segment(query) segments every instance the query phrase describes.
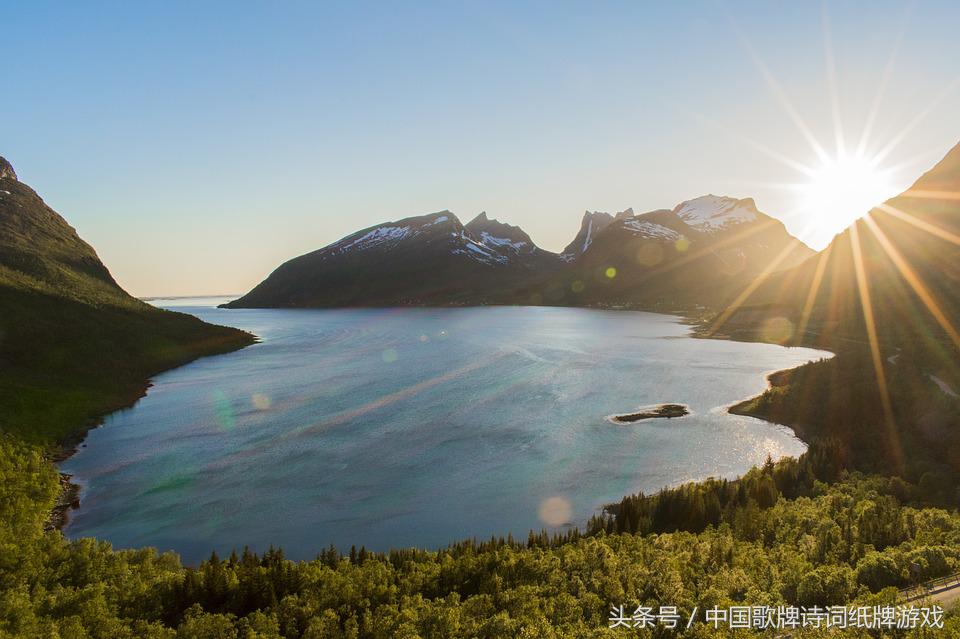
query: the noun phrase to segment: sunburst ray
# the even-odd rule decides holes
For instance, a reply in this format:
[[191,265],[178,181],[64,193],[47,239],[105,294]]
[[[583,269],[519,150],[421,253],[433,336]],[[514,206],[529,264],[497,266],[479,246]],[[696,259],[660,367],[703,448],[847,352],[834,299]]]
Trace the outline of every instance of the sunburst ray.
[[950,338],[956,347],[960,350],[960,334],[949,320],[931,292],[918,275],[871,216],[867,215],[863,220],[876,238],[881,247],[894,264],[905,280],[917,295],[937,322]]
[[831,244],[822,252],[818,256],[817,264],[805,302],[801,312],[800,319],[797,330],[797,335],[802,336],[806,332],[816,299],[821,287],[823,278],[834,246]]
[[873,155],[873,160],[877,163],[882,162],[913,130],[917,126],[947,97],[960,85],[960,75],[945,85],[945,86],[937,96],[924,108],[915,115],[880,151]]
[[907,24],[915,3],[910,3],[906,9],[897,34],[893,41],[890,54],[883,69],[880,81],[870,109],[865,120],[856,152],[859,156],[865,155],[880,109],[883,98],[892,76],[892,72],[899,54]]
[[845,155],[846,151],[845,139],[840,111],[839,93],[837,83],[836,63],[833,48],[831,27],[826,2],[821,3],[821,17],[824,40],[824,51],[826,71],[827,85],[833,121],[836,151],[839,156]]
[[829,155],[788,97],[785,91],[772,72],[763,60],[731,14],[727,12],[727,18],[732,29],[771,92],[777,100],[784,111],[814,152],[820,161],[827,159]]
[[801,246],[801,242],[794,240],[786,245],[751,282],[738,296],[718,317],[707,330],[707,335],[714,335],[730,318],[733,314],[737,312],[747,299],[761,286],[786,258]]
[[879,340],[875,316],[868,284],[858,229],[858,222],[850,226],[850,234],[855,274],[864,322],[868,338],[870,352],[884,416],[888,442],[891,447],[891,451],[898,465],[902,467],[902,456],[897,435],[896,425],[885,372],[879,345]]
[[877,208],[939,238],[954,244],[960,246],[960,235],[909,214],[889,204],[880,204]]

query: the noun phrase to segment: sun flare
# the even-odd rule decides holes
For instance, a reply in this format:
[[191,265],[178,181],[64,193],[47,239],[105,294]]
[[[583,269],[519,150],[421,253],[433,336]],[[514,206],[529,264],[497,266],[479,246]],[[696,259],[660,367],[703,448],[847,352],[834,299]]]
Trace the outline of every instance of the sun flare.
[[803,208],[811,224],[820,229],[842,229],[896,193],[897,188],[890,183],[889,172],[879,167],[876,160],[856,155],[839,155],[824,160],[819,167],[810,171],[808,181],[800,187],[803,197]]

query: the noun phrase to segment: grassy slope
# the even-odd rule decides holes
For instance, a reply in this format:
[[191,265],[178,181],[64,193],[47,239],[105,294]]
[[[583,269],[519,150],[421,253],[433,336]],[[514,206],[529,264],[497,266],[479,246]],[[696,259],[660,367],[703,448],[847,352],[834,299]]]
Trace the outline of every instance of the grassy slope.
[[[960,145],[933,170],[921,178],[908,193],[888,202],[887,206],[948,232],[940,237],[880,208],[870,212],[871,223],[860,221],[833,240],[830,249],[797,268],[775,276],[752,295],[745,306],[718,327],[722,334],[738,339],[779,341],[825,348],[838,354],[833,360],[776,374],[767,393],[734,407],[734,411],[791,425],[807,440],[829,439],[840,443],[850,465],[867,471],[901,475],[922,483],[945,503],[957,503],[960,475],[960,400],[937,388],[931,374],[960,389],[960,360],[958,346],[901,269],[904,263],[949,325],[960,326],[959,251],[949,235],[960,230],[960,202],[951,198],[928,197],[932,191],[960,191]],[[863,298],[856,278],[858,246],[872,312],[878,355],[872,354]],[[889,399],[889,410],[878,379],[884,379]],[[818,269],[823,273],[819,287],[815,286]],[[913,197],[910,192],[923,191],[927,197]],[[809,304],[806,324],[803,310]],[[891,258],[891,247],[900,259]]]
[[252,338],[241,332],[209,325],[192,316],[163,311],[105,306],[99,308],[51,295],[0,286],[0,307],[4,311],[0,323],[0,362],[0,423],[5,431],[17,434],[34,443],[57,442],[78,434],[104,414],[132,404],[143,394],[151,376],[202,356],[230,351],[249,343]]
[[[812,493],[815,501],[775,499],[761,512],[751,497],[744,508],[724,511],[722,527],[697,534],[603,535],[553,546],[532,536],[529,548],[500,542],[474,550],[470,543],[445,553],[406,552],[349,560],[327,555],[324,560],[294,565],[273,553],[261,559],[206,563],[198,572],[184,570],[173,556],[159,557],[150,549],[116,552],[92,539],[68,543],[57,531],[43,532],[43,522],[56,494],[56,473],[37,446],[25,445],[12,436],[0,438],[0,636],[125,637],[441,637],[604,637],[610,604],[727,605],[734,603],[841,603],[855,598],[867,605],[891,600],[892,593],[869,594],[905,582],[907,566],[920,562],[933,577],[959,568],[957,515],[902,509],[873,487],[854,483]],[[238,348],[253,338],[243,332],[207,325],[194,317],[152,309],[122,292],[88,246],[19,185],[4,179],[0,186],[20,199],[0,205],[0,427],[34,442],[51,443],[77,433],[98,416],[136,400],[152,374],[202,355]],[[690,636],[721,636],[698,627]],[[17,209],[33,206],[32,219]]]
[[0,178],[0,430],[38,444],[53,444],[74,438],[105,414],[129,405],[142,395],[152,375],[202,356],[234,350],[253,342],[253,336],[235,329],[210,325],[188,315],[158,310],[130,296],[118,286],[93,249],[29,187],[8,176]]

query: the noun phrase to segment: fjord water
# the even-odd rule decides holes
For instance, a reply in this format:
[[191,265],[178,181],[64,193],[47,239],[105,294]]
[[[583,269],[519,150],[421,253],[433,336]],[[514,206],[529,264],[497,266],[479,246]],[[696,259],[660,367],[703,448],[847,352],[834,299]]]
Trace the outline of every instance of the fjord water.
[[[725,412],[725,405],[763,391],[765,373],[828,355],[811,349],[689,338],[687,327],[671,316],[635,312],[533,307],[339,310],[221,310],[214,300],[167,301],[162,305],[256,333],[263,341],[244,350],[200,360],[157,377],[147,396],[132,408],[113,414],[61,468],[83,487],[80,509],[73,511],[66,532],[70,537],[95,536],[122,548],[148,545],[178,551],[187,563],[247,545],[256,550],[280,545],[291,558],[312,558],[322,547],[440,547],[460,539],[581,525],[605,503],[629,493],[712,476],[734,476],[767,458],[801,454],[805,446],[786,428]],[[605,417],[664,402],[688,404],[692,415],[616,426]]]

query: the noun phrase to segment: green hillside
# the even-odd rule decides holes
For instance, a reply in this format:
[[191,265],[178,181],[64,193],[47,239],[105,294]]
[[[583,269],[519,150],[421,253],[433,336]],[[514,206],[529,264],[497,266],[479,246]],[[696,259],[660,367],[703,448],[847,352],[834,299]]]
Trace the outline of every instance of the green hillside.
[[774,275],[708,322],[705,332],[742,339],[757,339],[822,347],[838,354],[833,360],[773,375],[771,390],[735,409],[794,426],[807,440],[828,439],[840,442],[850,464],[863,470],[899,474],[924,484],[953,506],[960,498],[960,335],[960,202],[960,144],[906,192],[873,210],[835,238],[828,248],[799,267]]
[[188,315],[159,310],[128,295],[116,283],[95,252],[60,215],[48,207],[32,189],[18,180],[10,165],[0,157],[0,331],[0,430],[36,443],[53,444],[79,434],[105,414],[131,404],[143,394],[151,376],[202,356],[229,351],[251,343],[254,337],[235,329],[210,325]]
[[[67,639],[260,639],[417,638],[704,637],[757,636],[753,630],[729,630],[702,623],[708,606],[890,606],[898,601],[897,588],[960,571],[960,514],[929,505],[944,498],[928,473],[917,482],[848,472],[850,442],[816,441],[804,457],[767,464],[734,481],[711,480],[646,495],[627,496],[581,529],[555,537],[533,532],[524,540],[462,541],[436,553],[404,548],[384,554],[319,548],[315,561],[291,562],[278,549],[259,555],[242,551],[185,568],[176,556],[145,549],[116,551],[94,538],[69,541],[47,524],[60,487],[50,448],[79,433],[100,416],[135,400],[152,374],[203,355],[238,348],[254,339],[247,334],[147,306],[122,292],[89,246],[0,162],[0,499],[0,637]],[[612,608],[620,606],[630,615],[639,607],[675,606],[683,622],[675,629],[609,628]],[[829,395],[819,364],[797,370],[781,389],[761,398],[753,409],[794,405],[805,388]],[[872,410],[868,393],[857,391],[861,404],[816,401],[820,413],[803,412],[817,440],[831,410],[851,420]],[[943,629],[892,631],[895,637],[960,636],[958,618],[948,615]],[[873,637],[868,631],[790,631],[790,637]],[[695,609],[699,614],[688,630],[684,624]],[[891,375],[891,388],[907,388]]]

